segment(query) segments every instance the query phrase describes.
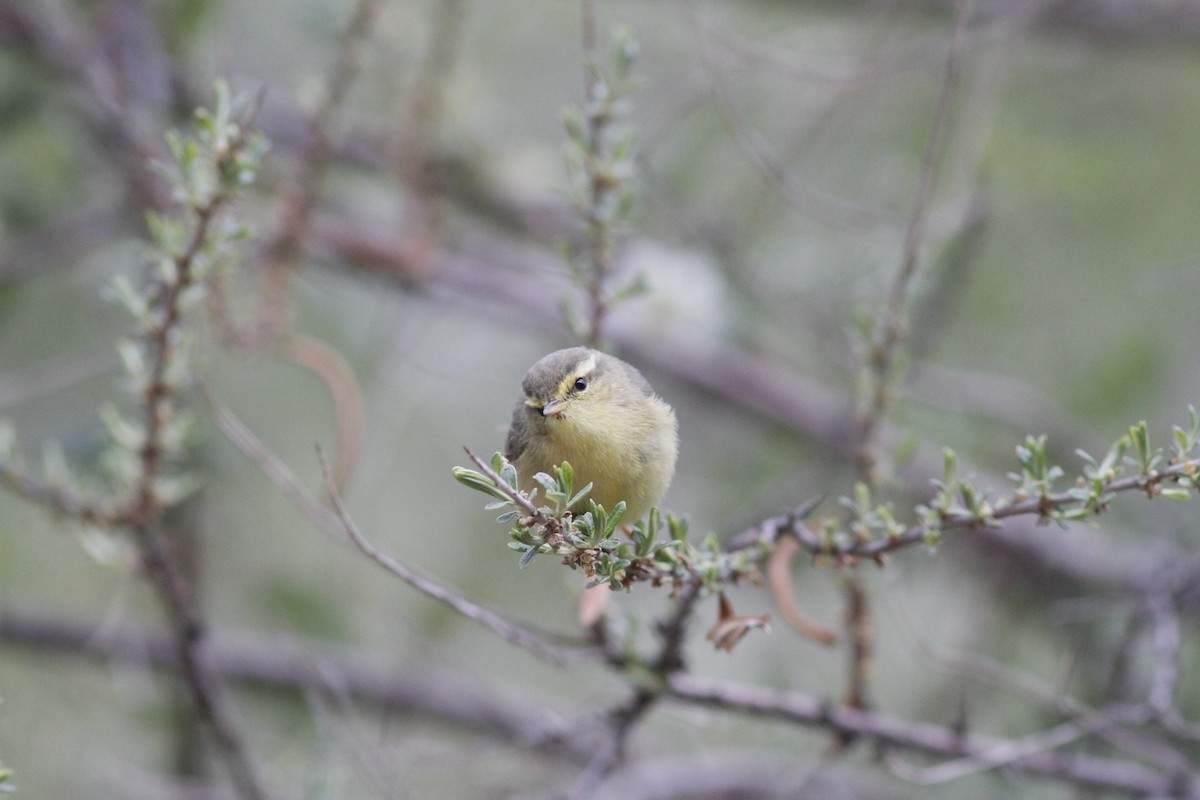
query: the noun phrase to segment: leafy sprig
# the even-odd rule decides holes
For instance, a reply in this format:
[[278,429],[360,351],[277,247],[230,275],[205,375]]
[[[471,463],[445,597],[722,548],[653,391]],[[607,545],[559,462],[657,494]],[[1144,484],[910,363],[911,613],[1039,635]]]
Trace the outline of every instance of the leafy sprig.
[[571,198],[583,225],[583,246],[564,255],[571,278],[584,292],[582,311],[573,296],[564,295],[560,308],[567,326],[591,347],[599,345],[605,315],[615,304],[645,292],[647,284],[641,273],[619,282],[614,280],[614,252],[618,239],[631,220],[636,202],[635,178],[637,174],[636,133],[630,121],[632,110],[631,96],[639,83],[633,74],[639,48],[628,31],[615,32],[607,63],[589,56],[586,93],[582,107],[564,109],[563,120],[567,139],[565,155]]
[[[501,512],[496,521],[511,525],[509,547],[520,553],[519,566],[526,567],[539,555],[555,555],[570,568],[583,570],[593,585],[605,584],[614,589],[628,588],[639,581],[671,586],[677,590],[692,584],[713,590],[746,577],[758,579],[756,561],[745,552],[724,552],[713,535],[696,546],[689,542],[687,520],[652,509],[646,518],[622,527],[626,504],[621,500],[611,511],[587,498],[591,484],[576,490],[573,470],[567,461],[554,468],[553,474],[539,473],[531,479],[539,485],[527,492],[520,490],[515,467],[499,453],[494,454],[489,465],[467,450],[477,469],[454,467],[453,474],[460,483],[495,498],[485,508]],[[587,510],[578,511],[586,499]],[[538,503],[539,488],[544,502]]]
[[56,443],[45,444],[41,475],[28,474],[20,464],[11,431],[0,429],[0,479],[18,493],[43,503],[85,525],[84,544],[101,540],[95,534],[115,528],[136,526],[191,495],[200,485],[199,475],[190,468],[189,455],[196,438],[194,418],[182,405],[182,395],[194,382],[200,325],[196,322],[213,273],[234,261],[236,245],[250,234],[228,211],[236,193],[254,180],[267,147],[265,139],[248,128],[252,102],[233,95],[223,81],[216,82],[213,110],[198,109],[191,130],[167,134],[168,161],[154,163],[155,171],[169,183],[175,206],[170,212],[148,212],[144,273],[138,280],[119,274],[106,289],[106,296],[131,315],[131,331],[115,344],[123,374],[122,384],[134,398],[132,403],[107,403],[98,412],[107,440],[96,470],[90,472],[68,461]]
[[1066,469],[1049,461],[1046,436],[1029,436],[1014,449],[1019,469],[1007,474],[1015,489],[1010,494],[993,500],[971,480],[959,474],[957,455],[948,448],[943,451],[944,477],[932,481],[935,496],[914,508],[914,521],[906,526],[897,523],[890,504],[874,504],[868,489],[859,485],[853,498],[842,498],[842,504],[851,511],[849,523],[830,517],[821,522],[821,541],[808,543],[812,552],[835,555],[876,556],[893,549],[920,541],[936,545],[946,530],[998,526],[1003,518],[1034,514],[1044,523],[1092,522],[1108,510],[1117,493],[1138,489],[1151,498],[1160,497],[1186,502],[1195,493],[1200,449],[1200,412],[1189,406],[1189,424],[1185,427],[1174,426],[1171,450],[1152,446],[1147,423],[1141,420],[1097,458],[1082,450],[1076,450],[1084,465],[1068,485]]

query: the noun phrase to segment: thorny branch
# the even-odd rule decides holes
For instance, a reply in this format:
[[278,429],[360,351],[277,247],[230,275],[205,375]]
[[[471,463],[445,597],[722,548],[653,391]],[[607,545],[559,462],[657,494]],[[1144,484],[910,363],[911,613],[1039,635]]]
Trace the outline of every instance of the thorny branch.
[[[927,542],[931,531],[928,525],[921,523],[912,525],[899,534],[886,538],[861,541],[830,541],[798,521],[794,514],[787,513],[768,518],[736,535],[733,540],[749,547],[759,540],[770,542],[785,534],[795,536],[804,548],[814,556],[830,558],[838,562],[879,559],[894,551]],[[940,523],[940,531],[981,530],[998,521],[1023,516],[1032,516],[1044,521],[1053,512],[1076,506],[1080,502],[1077,496],[1068,490],[1020,500],[992,509],[988,515],[964,514],[949,516]],[[1164,467],[1150,476],[1134,475],[1113,479],[1103,483],[1103,494],[1113,494],[1134,491],[1153,495],[1155,489],[1196,473],[1197,462],[1189,460]]]
[[[192,266],[211,235],[210,229],[219,212],[231,199],[229,191],[215,191],[204,205],[193,208],[193,232],[185,248],[175,258],[176,280],[165,282],[158,302],[163,310],[162,324],[150,329],[147,344],[151,373],[143,393],[144,443],[140,452],[142,467],[131,506],[121,515],[133,534],[143,555],[145,569],[160,595],[175,631],[181,668],[202,718],[209,725],[242,797],[251,800],[268,797],[233,710],[225,696],[222,682],[211,664],[207,649],[205,624],[195,602],[194,595],[161,528],[162,501],[155,486],[168,448],[162,440],[163,428],[170,416],[174,388],[167,376],[182,319],[180,296],[194,281]],[[253,108],[241,122],[238,137],[229,142],[226,157],[234,158],[247,145]]]

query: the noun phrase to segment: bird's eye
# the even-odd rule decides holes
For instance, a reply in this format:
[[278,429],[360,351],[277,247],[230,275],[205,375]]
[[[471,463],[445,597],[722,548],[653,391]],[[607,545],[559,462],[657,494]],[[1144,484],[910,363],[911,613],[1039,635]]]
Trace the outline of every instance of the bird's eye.
[[584,391],[589,386],[587,377],[580,377],[575,381],[574,386],[574,391]]

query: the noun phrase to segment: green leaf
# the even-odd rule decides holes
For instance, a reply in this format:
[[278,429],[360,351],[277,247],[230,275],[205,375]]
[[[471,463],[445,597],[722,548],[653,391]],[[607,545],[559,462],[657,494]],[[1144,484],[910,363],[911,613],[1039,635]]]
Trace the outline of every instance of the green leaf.
[[522,556],[519,560],[518,563],[519,568],[523,569],[529,566],[539,553],[539,548],[529,548]]
[[603,533],[605,537],[611,536],[617,527],[625,513],[626,509],[626,504],[623,500],[618,502],[611,512],[608,513],[605,523]]
[[[593,487],[593,483],[590,482],[577,492],[566,504],[567,508],[573,508],[590,493]],[[616,509],[614,509],[614,513],[616,513]]]
[[561,494],[558,481],[546,473],[540,472],[533,476],[534,481],[541,485],[548,496]]
[[518,475],[515,466],[509,462],[505,461],[499,473],[501,480],[511,488],[516,489],[518,484]]
[[667,519],[671,537],[673,541],[682,543],[686,541],[688,533],[689,524],[687,519],[678,517],[668,512]]
[[456,480],[468,487],[502,500],[511,500],[508,496],[494,484],[490,478],[472,469],[461,467],[454,467],[451,472]]
[[571,141],[583,145],[587,140],[587,136],[583,119],[578,110],[572,107],[563,108],[562,115],[562,120],[568,136]]
[[574,472],[571,464],[567,461],[563,461],[559,466],[555,468],[555,475],[559,482],[563,494],[569,496],[572,494],[574,485]]

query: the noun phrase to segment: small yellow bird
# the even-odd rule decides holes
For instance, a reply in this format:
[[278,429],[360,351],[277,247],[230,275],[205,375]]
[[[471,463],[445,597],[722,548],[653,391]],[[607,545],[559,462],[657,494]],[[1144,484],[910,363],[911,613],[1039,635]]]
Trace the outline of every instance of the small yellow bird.
[[528,491],[537,485],[532,477],[539,472],[553,474],[553,468],[566,460],[572,465],[577,489],[591,482],[594,486],[583,504],[590,498],[610,512],[620,500],[627,504],[623,521],[631,524],[645,515],[664,495],[674,474],[678,447],[677,420],[671,407],[656,394],[639,370],[613,356],[583,346],[553,352],[537,362],[526,372],[505,445],[505,456],[517,467],[520,489]]

